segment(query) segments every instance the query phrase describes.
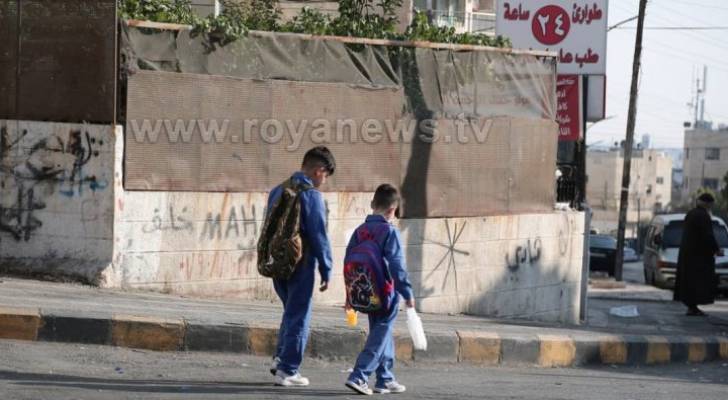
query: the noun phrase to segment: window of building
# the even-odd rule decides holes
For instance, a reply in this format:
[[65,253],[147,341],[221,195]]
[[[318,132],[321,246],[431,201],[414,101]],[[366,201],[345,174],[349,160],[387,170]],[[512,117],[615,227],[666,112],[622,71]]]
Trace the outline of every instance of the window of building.
[[706,160],[719,160],[720,158],[720,149],[718,148],[706,148],[706,154],[705,156]]
[[664,178],[662,177],[657,177],[656,179],[656,183],[659,184],[664,184]]
[[650,195],[652,192],[652,185],[650,184],[651,185],[647,185],[646,192],[647,195]]
[[705,178],[702,185],[705,189],[706,188],[714,190],[718,190],[718,187],[719,183],[718,179],[709,178]]

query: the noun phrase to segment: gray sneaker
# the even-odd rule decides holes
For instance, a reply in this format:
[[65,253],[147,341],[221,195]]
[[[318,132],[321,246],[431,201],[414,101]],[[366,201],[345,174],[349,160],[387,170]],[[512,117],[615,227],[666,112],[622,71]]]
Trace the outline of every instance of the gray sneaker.
[[301,387],[308,386],[309,382],[308,378],[303,377],[297,372],[293,375],[289,375],[284,372],[279,370],[275,376],[275,385],[280,386],[289,387],[294,386]]
[[352,380],[348,380],[345,385],[352,390],[360,394],[365,395],[371,395],[373,394],[372,389],[369,388],[367,383],[365,382],[357,382]]
[[375,386],[374,392],[381,394],[387,394],[391,393],[393,394],[402,393],[406,391],[406,386],[402,385],[395,381],[389,381],[384,384],[384,387]]

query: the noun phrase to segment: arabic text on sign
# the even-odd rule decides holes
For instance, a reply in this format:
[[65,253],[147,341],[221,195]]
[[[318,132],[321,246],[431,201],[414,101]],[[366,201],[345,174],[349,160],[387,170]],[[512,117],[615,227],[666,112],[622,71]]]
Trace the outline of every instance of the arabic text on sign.
[[504,19],[514,21],[519,20],[524,21],[530,19],[530,11],[526,10],[524,11],[521,3],[518,4],[518,7],[513,7],[513,9],[508,1],[504,5],[505,12],[504,13]]
[[587,4],[582,7],[575,2],[573,6],[572,17],[572,22],[575,24],[591,24],[591,22],[601,20],[603,16],[603,11],[594,3],[591,7]]

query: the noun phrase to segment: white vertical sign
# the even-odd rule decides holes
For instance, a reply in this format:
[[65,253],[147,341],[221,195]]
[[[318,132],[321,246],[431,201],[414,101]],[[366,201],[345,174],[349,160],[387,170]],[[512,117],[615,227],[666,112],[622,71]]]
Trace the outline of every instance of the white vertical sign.
[[571,1],[557,0],[527,0],[522,1],[498,0],[496,12],[496,28],[497,34],[510,38],[514,48],[521,48],[537,50],[545,50],[557,52],[559,57],[558,74],[595,74],[604,75],[606,71],[607,16],[608,0]]

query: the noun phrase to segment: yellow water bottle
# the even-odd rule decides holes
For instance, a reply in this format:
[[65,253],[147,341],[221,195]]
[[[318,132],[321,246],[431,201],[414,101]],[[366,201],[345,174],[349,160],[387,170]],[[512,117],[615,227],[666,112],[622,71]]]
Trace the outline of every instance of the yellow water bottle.
[[357,312],[351,308],[347,308],[346,310],[346,314],[347,324],[349,327],[354,327],[356,326],[358,321]]

